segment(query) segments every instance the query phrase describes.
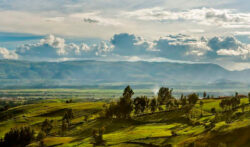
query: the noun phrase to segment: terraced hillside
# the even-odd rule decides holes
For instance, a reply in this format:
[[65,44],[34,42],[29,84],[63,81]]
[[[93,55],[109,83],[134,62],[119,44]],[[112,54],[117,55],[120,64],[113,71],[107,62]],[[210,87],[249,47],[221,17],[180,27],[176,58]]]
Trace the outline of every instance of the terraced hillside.
[[[104,128],[103,140],[105,141],[105,146],[110,146],[114,147],[119,146],[130,146],[134,147],[147,146],[185,146],[189,145],[204,146],[230,146],[237,147],[250,145],[250,138],[249,134],[250,128],[250,107],[247,98],[242,98],[241,103],[247,104],[243,113],[243,110],[239,108],[232,114],[232,119],[229,123],[222,119],[215,122],[213,127],[211,124],[218,116],[220,111],[219,104],[220,100],[212,99],[206,100],[202,100],[204,103],[202,110],[197,102],[196,106],[192,108],[191,112],[193,115],[192,119],[186,117],[185,112],[181,108],[177,110],[158,110],[153,113],[147,110],[142,114],[138,115],[133,114],[130,120],[117,119],[109,119],[102,117],[107,103],[103,102],[79,102],[65,103],[65,101],[59,100],[49,100],[34,104],[23,105],[12,108],[9,109],[0,113],[0,137],[1,137],[12,128],[30,125],[35,131],[36,135],[39,133],[42,123],[45,119],[53,120],[53,128],[47,136],[43,140],[44,146],[61,146],[65,147],[78,146],[93,146],[93,129],[105,127]],[[74,116],[68,129],[63,135],[61,134],[62,122],[62,118],[65,112],[70,109],[73,109]],[[27,146],[40,146],[40,141],[34,141]],[[210,110],[214,107],[216,107],[218,114],[212,114]],[[203,116],[199,117],[202,111]]]

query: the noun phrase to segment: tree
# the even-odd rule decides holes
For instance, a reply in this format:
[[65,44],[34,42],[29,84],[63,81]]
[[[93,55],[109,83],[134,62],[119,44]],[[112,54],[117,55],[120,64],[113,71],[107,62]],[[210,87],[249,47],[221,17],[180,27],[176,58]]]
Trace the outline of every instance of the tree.
[[241,109],[244,114],[245,108],[245,103],[242,103],[241,105]]
[[162,105],[166,104],[166,102],[170,99],[172,99],[172,92],[173,90],[168,88],[162,87],[159,89],[158,96],[158,101],[160,105]]
[[148,100],[149,101],[147,97],[146,96],[143,96],[135,98],[133,104],[134,104],[135,114],[142,113],[144,112],[148,104]]
[[248,94],[248,100],[250,104],[250,91]]
[[64,121],[63,119],[62,124],[61,130],[63,136],[64,135],[68,128],[68,124],[65,119]]
[[150,104],[150,108],[151,112],[155,113],[154,112],[156,111],[157,107],[157,101],[154,97],[152,100],[151,98]]
[[134,99],[134,103],[133,101],[135,111],[134,112],[135,114],[139,114],[141,109],[140,98],[138,97]]
[[132,99],[131,99],[134,93],[132,89],[131,90],[130,86],[128,86],[124,89],[123,96],[124,97],[121,97],[119,102],[118,102],[120,117],[125,119],[130,118],[130,115],[133,110],[133,106]]
[[192,108],[190,105],[186,105],[182,107],[184,108],[181,110],[185,112],[184,113],[189,120],[189,115]]
[[180,100],[184,98],[184,94],[182,92],[180,99]]
[[188,100],[189,104],[194,105],[195,105],[198,100],[198,95],[195,93],[188,95]]
[[186,96],[184,97],[182,96],[180,100],[181,102],[182,107],[183,107],[187,104],[187,100]]
[[238,98],[238,92],[235,92],[235,97]]
[[[133,110],[133,104],[132,97],[134,93],[130,86],[127,86],[124,90],[123,95],[116,104],[116,102],[114,102],[110,103],[109,107],[106,108],[105,116],[108,118],[119,118],[126,119],[130,118],[130,115]],[[139,109],[138,110],[139,112]]]
[[2,146],[11,147],[24,147],[29,144],[35,139],[34,135],[34,133],[35,135],[34,130],[29,127],[22,127],[18,129],[16,128],[13,129],[13,128],[8,132],[5,134],[3,143],[4,145]]
[[120,113],[119,110],[120,112],[118,104],[114,102],[111,102],[107,108],[105,112],[105,116],[108,118],[114,118],[115,117],[120,118],[120,114],[119,116]]
[[64,119],[68,124],[69,126],[71,122],[71,119],[75,118],[74,117],[73,110],[72,109],[68,109],[65,113],[63,117],[63,121]]
[[168,101],[167,101],[166,105],[166,109],[171,110],[171,109],[174,105],[172,101],[170,100]]
[[216,114],[216,110],[213,106],[213,108],[211,108],[211,112],[213,115]]
[[207,94],[204,90],[203,97],[204,98],[206,98]]
[[53,120],[51,120],[45,119],[43,123],[42,124],[41,130],[45,132],[46,134],[47,135],[48,135],[50,131],[51,131],[53,127],[52,122],[53,124]]
[[174,105],[178,110],[179,108],[179,101],[175,99],[174,101]]
[[240,97],[239,99],[238,94],[236,94],[235,97],[231,98],[230,105],[231,103],[232,109],[236,109],[236,108],[240,103]]
[[199,105],[200,103],[201,113],[201,118],[203,115],[202,110],[204,103],[201,99],[200,101]]
[[123,97],[128,98],[133,98],[131,97],[135,94],[134,93],[130,86],[129,85],[124,89],[123,96]]
[[94,146],[97,145],[104,145],[105,143],[105,141],[103,139],[103,134],[105,129],[104,128],[105,127],[100,128],[97,130],[95,130],[97,129],[93,130],[93,131],[92,135],[93,133],[94,143],[93,142]]
[[210,97],[211,96],[207,95],[207,99],[210,99]]
[[88,115],[84,115],[84,121],[87,122],[88,120],[89,115],[88,117]]

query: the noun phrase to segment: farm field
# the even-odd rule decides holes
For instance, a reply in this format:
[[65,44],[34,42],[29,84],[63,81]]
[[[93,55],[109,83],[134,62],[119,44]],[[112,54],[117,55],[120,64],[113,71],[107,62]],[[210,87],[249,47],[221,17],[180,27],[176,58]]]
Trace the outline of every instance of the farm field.
[[[4,90],[0,89],[0,97],[3,98],[26,98],[24,99],[32,98],[36,98],[34,99],[41,98],[53,99],[66,98],[94,98],[98,99],[103,98],[118,98],[120,97],[123,90],[124,89],[97,89],[93,88],[87,89],[76,89],[58,88],[56,89],[8,89]],[[173,94],[174,96],[179,97],[182,93],[185,94],[189,94],[193,92],[197,93],[201,95],[202,95],[205,90],[211,96],[215,96],[234,95],[235,91],[237,90],[229,89],[207,89],[207,90],[203,88],[204,89],[174,89]],[[151,97],[156,95],[159,89],[159,87],[155,87],[144,89],[136,89],[134,90],[135,94],[134,96],[138,96],[145,95]],[[247,94],[248,93],[248,89],[237,89],[238,92],[243,94]]]
[[[220,106],[221,99],[210,99],[198,100],[195,106],[191,109],[190,113],[192,117],[187,118],[186,114],[181,108],[170,110],[161,105],[162,109],[157,109],[154,113],[147,109],[143,113],[139,114],[131,113],[131,119],[122,119],[108,118],[104,117],[105,110],[111,101],[103,101],[102,99],[93,101],[82,101],[78,98],[71,98],[72,102],[66,103],[69,99],[65,98],[56,98],[56,96],[51,99],[44,99],[40,100],[35,103],[16,106],[0,112],[0,138],[4,138],[4,135],[13,128],[19,128],[23,126],[30,126],[35,132],[35,137],[40,133],[43,122],[47,119],[52,121],[53,127],[48,134],[42,139],[43,145],[48,147],[57,146],[69,147],[78,146],[93,146],[94,141],[93,134],[94,129],[104,128],[103,137],[105,144],[100,146],[122,147],[129,146],[133,147],[148,146],[209,146],[228,146],[233,147],[246,146],[250,146],[250,137],[248,133],[250,130],[250,107],[248,98],[240,98],[240,104],[244,104],[244,110],[237,108],[232,114],[230,122],[224,119],[216,120],[223,110]],[[68,110],[72,110],[74,115],[66,131],[62,133],[62,123],[64,115]],[[109,96],[110,92],[113,94],[122,95],[122,91],[114,90],[115,91],[93,91],[89,93],[95,92],[100,96],[105,93]],[[30,147],[41,146],[41,140],[33,140],[28,146]],[[64,94],[75,94],[74,90],[71,91],[65,90]],[[215,114],[211,112],[211,108],[215,108],[217,113]],[[17,95],[19,91],[14,89],[12,94]],[[27,90],[30,92],[38,93],[38,90]],[[201,109],[200,100],[204,103]],[[237,136],[240,140],[233,137]],[[19,93],[22,95],[25,91]],[[137,92],[144,92],[135,90]]]

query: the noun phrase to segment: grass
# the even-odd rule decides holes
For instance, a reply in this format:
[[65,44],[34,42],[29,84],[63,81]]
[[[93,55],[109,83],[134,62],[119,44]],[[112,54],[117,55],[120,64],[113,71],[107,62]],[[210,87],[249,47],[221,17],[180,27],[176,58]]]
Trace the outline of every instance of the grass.
[[[43,99],[38,101],[37,103],[17,106],[3,112],[0,112],[0,138],[13,127],[20,127],[25,125],[29,125],[35,130],[36,134],[40,131],[41,123],[47,118],[54,121],[53,123],[54,127],[49,136],[44,139],[45,146],[59,146],[65,147],[82,146],[86,147],[91,146],[93,141],[92,132],[94,128],[98,128],[105,127],[103,138],[108,146],[117,147],[137,147],[154,145],[163,146],[170,144],[174,146],[180,146],[194,142],[200,145],[204,145],[207,142],[213,142],[215,147],[218,145],[215,141],[227,144],[240,145],[247,145],[250,140],[247,136],[247,131],[250,130],[250,106],[247,106],[243,114],[240,108],[233,114],[234,118],[232,122],[228,124],[223,120],[215,123],[215,127],[210,130],[204,127],[211,122],[216,117],[210,113],[212,107],[216,108],[217,113],[223,110],[218,106],[221,100],[211,99],[202,100],[204,104],[202,109],[203,117],[200,117],[201,110],[198,102],[191,111],[197,115],[190,120],[186,118],[186,116],[183,111],[174,111],[158,112],[153,113],[147,112],[147,114],[139,116],[133,115],[132,120],[121,120],[98,118],[104,108],[103,106],[106,102],[102,101],[90,102],[85,102],[77,99],[73,99],[73,103],[65,103],[65,99],[55,98],[57,94],[70,95],[70,93],[78,94],[78,92],[87,94],[96,93],[96,97],[108,96],[111,92],[121,95],[122,91],[112,90],[107,91],[103,90],[100,91],[96,90],[67,90],[59,89],[55,91],[51,90],[13,90],[13,95],[18,95],[19,92],[25,94],[33,94],[42,93],[40,94],[49,93],[48,95],[53,96],[53,99]],[[61,120],[64,114],[67,109],[72,109],[75,116],[71,122],[72,124],[64,136],[58,135],[61,127]],[[243,137],[243,144],[229,136],[236,135]],[[240,102],[247,104],[249,99],[243,98]],[[37,146],[40,142],[34,142],[28,146]],[[89,116],[87,123],[84,119],[85,114]],[[178,134],[173,136],[172,132]],[[242,134],[238,134],[241,130]],[[226,139],[222,139],[224,135]]]
[[[76,115],[76,119],[72,120],[73,124],[74,123],[82,122],[84,118],[82,117],[85,115],[92,115],[102,110],[104,102],[91,102],[73,103],[55,102],[51,103],[51,102],[47,103],[43,103],[24,105],[18,106],[10,109],[3,113],[0,113],[0,117],[2,117],[4,121],[0,121],[0,137],[4,137],[2,136],[13,127],[18,127],[26,125],[30,125],[36,127],[43,122],[46,118],[56,120],[55,123],[59,123],[59,125],[63,115],[66,109],[72,109],[75,115]],[[9,117],[5,119],[6,114],[13,114]]]

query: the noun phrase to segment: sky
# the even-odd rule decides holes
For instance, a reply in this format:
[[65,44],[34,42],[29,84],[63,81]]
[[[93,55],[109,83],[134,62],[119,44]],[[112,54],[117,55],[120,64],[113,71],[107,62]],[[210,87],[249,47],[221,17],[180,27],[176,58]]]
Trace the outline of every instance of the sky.
[[64,0],[0,0],[0,59],[43,61],[89,60],[122,61],[176,62],[191,63],[214,63],[220,65],[229,70],[241,70],[250,68],[250,1],[246,0],[156,0],[153,1],[147,0]]

